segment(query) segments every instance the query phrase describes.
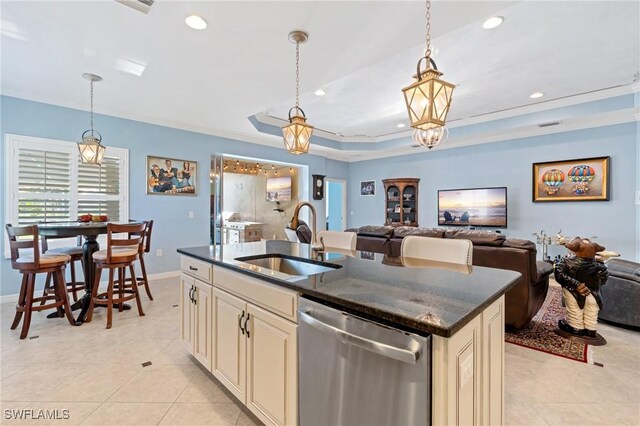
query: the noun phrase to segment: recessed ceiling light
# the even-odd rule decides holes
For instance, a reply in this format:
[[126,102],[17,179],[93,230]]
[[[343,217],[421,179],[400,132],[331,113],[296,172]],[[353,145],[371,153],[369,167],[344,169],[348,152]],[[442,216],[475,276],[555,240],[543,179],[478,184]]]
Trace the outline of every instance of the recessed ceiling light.
[[532,99],[535,99],[540,98],[544,96],[544,93],[542,92],[535,92],[528,96]]
[[207,28],[207,21],[203,18],[197,15],[190,15],[185,19],[185,23],[190,27],[197,30],[202,30]]
[[324,96],[326,93],[326,91],[322,89],[319,89],[314,92],[314,94],[317,96]]
[[403,123],[399,123],[395,126],[398,128],[404,128],[406,125]]
[[503,23],[504,19],[504,17],[500,16],[493,16],[484,21],[483,25],[482,25],[484,29],[493,29],[499,26]]

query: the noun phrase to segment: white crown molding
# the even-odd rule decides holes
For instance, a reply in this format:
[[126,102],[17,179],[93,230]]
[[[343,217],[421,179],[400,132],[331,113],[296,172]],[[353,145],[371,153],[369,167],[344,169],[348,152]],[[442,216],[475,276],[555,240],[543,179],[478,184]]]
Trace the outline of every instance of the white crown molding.
[[[529,125],[519,128],[481,134],[476,134],[461,138],[452,138],[442,145],[433,149],[438,150],[453,149],[463,147],[545,135],[627,123],[640,121],[640,108],[635,107],[623,110],[591,115],[589,116],[564,120],[557,125],[546,127],[540,127],[536,125]],[[427,152],[411,145],[404,147],[372,152],[350,151],[341,151],[344,155],[341,161],[354,162],[386,158]]]
[[[447,122],[447,127],[452,128],[461,127],[493,121],[555,109],[627,95],[640,92],[640,81],[631,84],[604,89],[557,99],[541,101],[533,104],[516,107],[505,110],[483,114],[476,116]],[[412,129],[376,136],[345,136],[332,132],[315,128],[315,135],[338,142],[382,142],[412,136]],[[257,121],[269,125],[280,127],[287,121],[262,112],[255,115]]]
[[[261,133],[257,135],[237,132],[232,132],[214,129],[163,119],[155,118],[133,113],[123,114],[112,109],[94,109],[94,113],[108,116],[177,129],[202,134],[246,142],[273,147],[280,147],[280,139],[272,135]],[[84,112],[88,112],[83,106],[70,102],[61,102],[56,99],[40,98],[36,98],[25,93],[21,93],[18,91],[6,90],[1,94],[4,96],[17,98],[30,101],[43,103],[78,110]]]
[[[568,97],[540,102],[534,104],[449,122],[448,127],[452,128],[492,121],[564,107],[636,93],[640,92],[640,81],[632,84],[605,89]],[[222,131],[168,120],[153,118],[137,114],[121,114],[116,111],[100,110],[100,114],[183,130],[213,136],[247,142],[270,147],[284,149],[279,136],[262,133],[258,136],[250,134]],[[544,128],[530,125],[531,132],[524,131],[520,128],[471,137],[468,141],[451,139],[441,149],[458,147],[538,135],[562,132],[574,119],[564,121],[561,125]],[[415,153],[415,149],[392,149],[376,151],[342,150],[311,144],[310,154],[324,157],[330,159],[349,162],[403,155]],[[358,136],[342,136],[317,128],[314,135],[338,142],[380,142],[403,138],[411,139],[412,129],[376,137]],[[24,94],[6,90],[2,95],[84,111],[81,106],[50,99],[36,99]],[[287,121],[262,112],[255,115],[256,120],[264,124],[280,127]],[[578,118],[575,122],[588,121],[594,116]],[[624,111],[615,111],[613,115],[619,114],[626,115]],[[598,127],[599,126],[588,126],[580,128]]]

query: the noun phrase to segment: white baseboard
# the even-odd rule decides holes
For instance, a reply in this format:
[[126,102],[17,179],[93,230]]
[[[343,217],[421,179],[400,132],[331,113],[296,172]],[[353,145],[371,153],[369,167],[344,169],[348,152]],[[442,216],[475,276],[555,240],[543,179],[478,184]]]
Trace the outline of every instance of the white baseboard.
[[[170,278],[179,277],[181,271],[172,271],[154,274],[150,274],[147,276],[149,280],[158,280]],[[0,296],[0,303],[15,302],[18,298],[19,294],[15,293],[17,294],[13,294]],[[106,281],[102,282],[101,281],[101,285],[106,285]],[[36,293],[38,290],[36,288]]]
[[150,280],[157,280],[169,278],[179,277],[180,276],[180,272],[181,271],[178,270],[174,271],[164,272],[162,273],[150,274],[146,277]]
[[0,303],[15,302],[18,298],[19,294],[12,294],[8,295],[0,296]]

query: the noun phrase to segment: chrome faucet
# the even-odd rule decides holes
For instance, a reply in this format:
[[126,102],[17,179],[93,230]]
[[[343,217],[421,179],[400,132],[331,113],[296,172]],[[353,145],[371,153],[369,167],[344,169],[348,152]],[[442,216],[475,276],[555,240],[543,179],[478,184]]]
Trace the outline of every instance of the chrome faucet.
[[304,201],[297,204],[294,211],[293,216],[289,224],[289,228],[295,231],[299,225],[299,221],[298,217],[300,209],[305,206],[309,207],[311,212],[312,220],[312,239],[311,244],[313,249],[317,250],[321,249],[317,242],[316,214],[316,210],[311,203]]

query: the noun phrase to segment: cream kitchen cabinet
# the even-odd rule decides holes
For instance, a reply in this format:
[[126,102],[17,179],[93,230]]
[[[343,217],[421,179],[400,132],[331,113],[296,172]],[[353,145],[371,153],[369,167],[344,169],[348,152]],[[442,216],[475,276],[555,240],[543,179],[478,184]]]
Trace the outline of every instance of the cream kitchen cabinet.
[[[297,324],[268,311],[269,307],[261,307],[227,291],[218,288],[216,279],[216,286],[213,291],[213,355],[212,373],[266,425],[297,425]],[[270,290],[271,285],[230,271],[221,271],[227,285],[235,280],[249,285],[256,284],[264,287],[267,294]],[[288,297],[296,293],[276,288],[283,296]],[[253,293],[252,298],[261,296]]]
[[504,295],[483,311],[450,338],[433,336],[432,363],[433,384],[432,407],[432,425],[499,425],[504,424]]
[[211,372],[212,358],[212,296],[213,288],[210,282],[205,282],[201,278],[211,279],[211,266],[189,259],[188,264],[183,263],[183,271],[180,278],[181,340],[191,354],[206,368]]

